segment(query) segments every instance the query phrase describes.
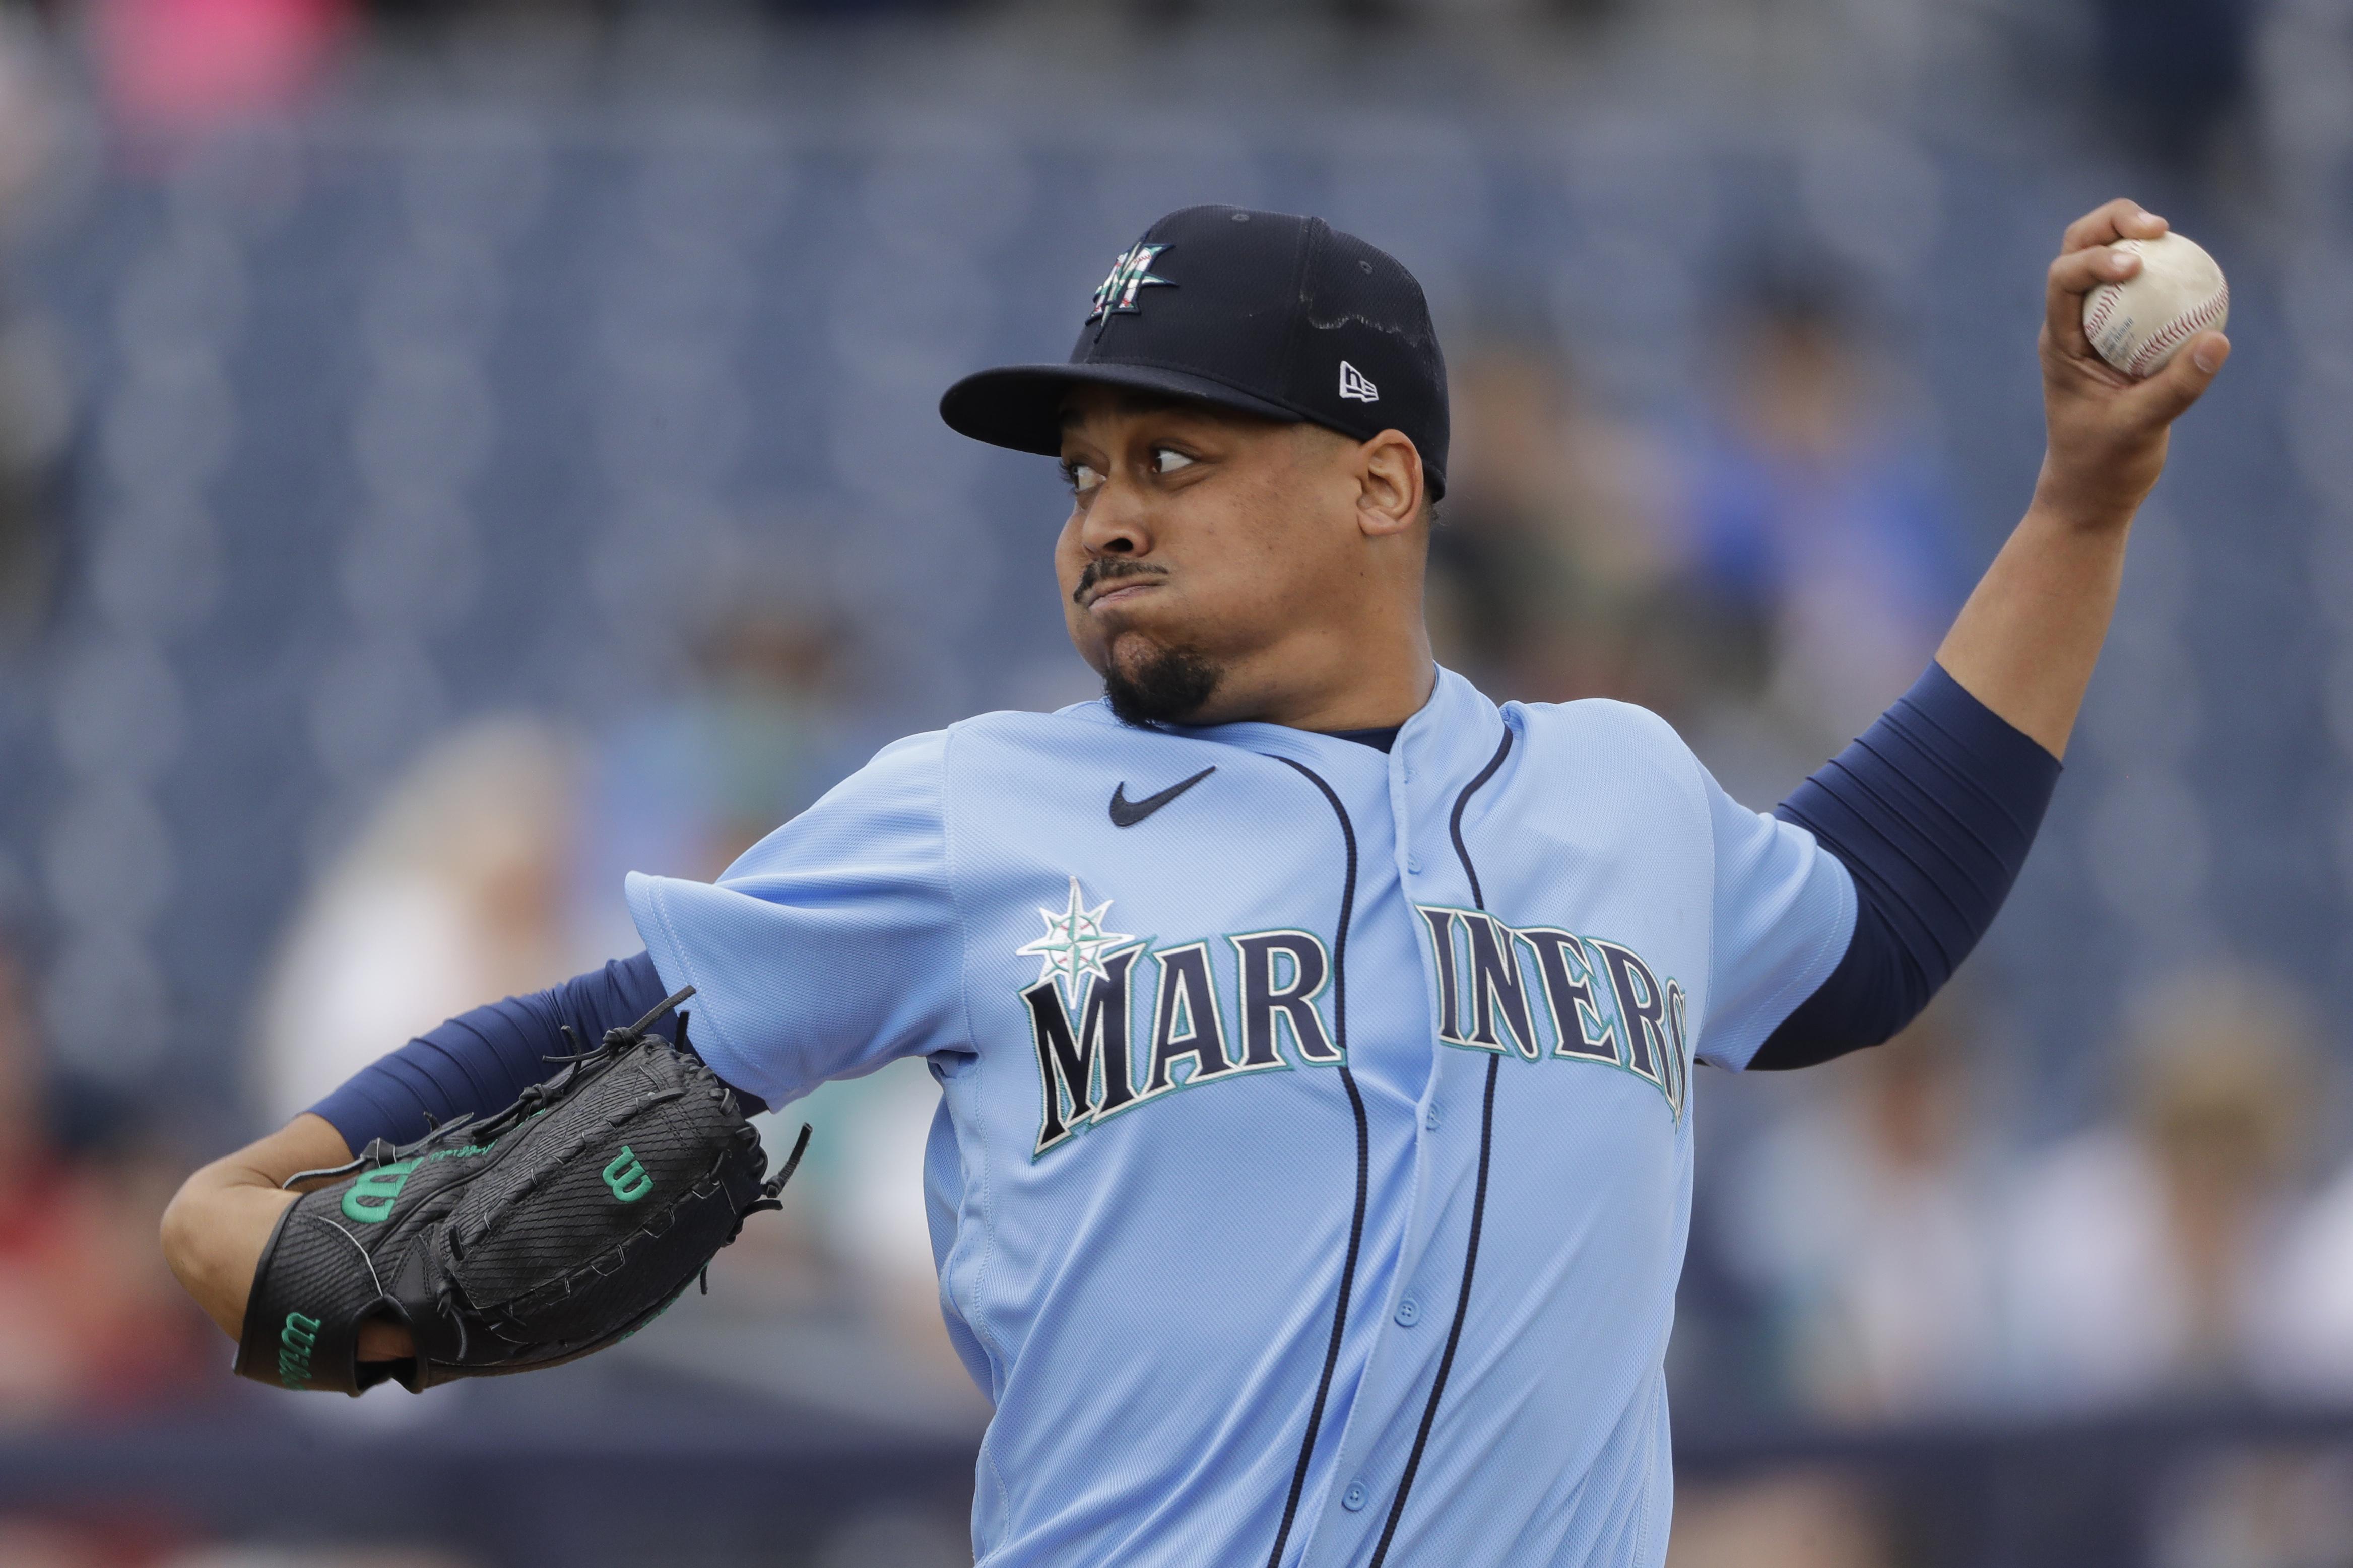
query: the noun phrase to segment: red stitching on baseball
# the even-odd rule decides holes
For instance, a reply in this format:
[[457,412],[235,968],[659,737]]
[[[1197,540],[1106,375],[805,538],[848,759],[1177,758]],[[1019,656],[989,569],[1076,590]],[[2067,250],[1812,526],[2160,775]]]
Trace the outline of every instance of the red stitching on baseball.
[[2083,324],[2087,338],[2095,337],[2113,311],[2119,292],[2114,285],[2103,286],[2093,303],[2092,311]]
[[2156,369],[2156,364],[2190,337],[2209,328],[2228,306],[2228,282],[2200,306],[2175,319],[2168,327],[2147,341],[2133,358],[2128,368],[2135,376],[2145,376]]

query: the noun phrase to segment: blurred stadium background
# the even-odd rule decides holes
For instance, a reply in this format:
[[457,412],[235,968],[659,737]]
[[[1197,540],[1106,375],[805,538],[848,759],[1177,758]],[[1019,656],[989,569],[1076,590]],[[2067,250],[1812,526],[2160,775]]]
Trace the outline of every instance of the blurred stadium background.
[[2168,215],[2230,269],[2237,354],[2139,526],[2124,608],[2044,838],[1988,946],[1906,1041],[1828,1070],[1700,1087],[1700,1198],[1672,1364],[1682,1470],[1674,1566],[2334,1568],[2353,1563],[2353,0],[778,0],[775,1],[58,0],[0,10],[0,1564],[44,1568],[744,1563],[908,1568],[966,1562],[971,1448],[984,1414],[936,1326],[914,1158],[934,1091],[918,1069],[827,1089],[813,1171],[653,1335],[559,1373],[343,1404],[239,1386],[155,1257],[153,1222],[176,1179],[443,1015],[635,948],[617,892],[624,868],[707,876],[890,738],[990,707],[1052,707],[1091,693],[1062,635],[1045,554],[1062,504],[1050,468],[953,438],[932,406],[965,369],[1061,353],[1100,271],[1153,216],[1195,200],[1314,210],[1396,252],[1427,282],[1454,372],[1459,447],[1431,605],[1448,659],[1502,697],[1630,696],[1667,712],[1743,799],[1767,805],[1906,685],[2026,499],[2042,438],[2032,341],[2043,266],[2066,219],[2120,191]]

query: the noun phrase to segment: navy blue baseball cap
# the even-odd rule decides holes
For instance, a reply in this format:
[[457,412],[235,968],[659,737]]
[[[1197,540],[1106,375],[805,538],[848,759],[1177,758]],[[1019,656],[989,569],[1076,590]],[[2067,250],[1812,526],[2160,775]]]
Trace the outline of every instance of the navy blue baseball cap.
[[1313,216],[1206,205],[1173,212],[1152,225],[1097,288],[1068,363],[1006,366],[964,377],[944,394],[939,411],[951,428],[984,442],[1026,452],[1059,455],[1063,400],[1077,384],[1111,385],[1204,403],[1277,420],[1314,423],[1362,440],[1394,427],[1415,443],[1431,496],[1443,495],[1450,426],[1444,365],[1422,289],[1409,271],[1387,253]]

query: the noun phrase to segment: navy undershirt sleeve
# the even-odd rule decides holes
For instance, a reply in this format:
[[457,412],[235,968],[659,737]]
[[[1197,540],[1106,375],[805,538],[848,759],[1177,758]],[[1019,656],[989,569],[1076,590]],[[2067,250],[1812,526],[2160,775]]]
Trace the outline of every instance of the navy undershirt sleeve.
[[1850,871],[1858,901],[1853,936],[1834,973],[1766,1041],[1749,1065],[1757,1070],[1804,1067],[1886,1040],[1918,1015],[1988,930],[2020,871],[2062,771],[2058,758],[1994,713],[1933,662],[1921,679],[1858,740],[1794,791],[1774,814],[1806,829]]
[[[310,1109],[335,1127],[354,1152],[379,1136],[399,1144],[424,1135],[433,1124],[465,1113],[490,1116],[512,1104],[525,1088],[551,1078],[559,1067],[549,1059],[578,1049],[562,1032],[568,1023],[583,1046],[594,1046],[608,1029],[633,1025],[664,1001],[667,992],[649,953],[641,952],[537,993],[508,998],[453,1018],[374,1063]],[[676,1039],[674,1015],[655,1024],[653,1031]],[[753,1111],[765,1108],[738,1089]]]

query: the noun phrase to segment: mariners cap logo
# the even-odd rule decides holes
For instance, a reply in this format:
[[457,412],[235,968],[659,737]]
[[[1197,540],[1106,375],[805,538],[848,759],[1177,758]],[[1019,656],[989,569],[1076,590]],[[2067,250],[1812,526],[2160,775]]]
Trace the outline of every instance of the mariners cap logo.
[[1108,276],[1094,292],[1087,321],[1092,323],[1113,313],[1134,313],[1139,310],[1135,300],[1141,288],[1149,285],[1174,286],[1171,280],[1153,275],[1150,269],[1155,259],[1171,247],[1139,243],[1117,258]]

